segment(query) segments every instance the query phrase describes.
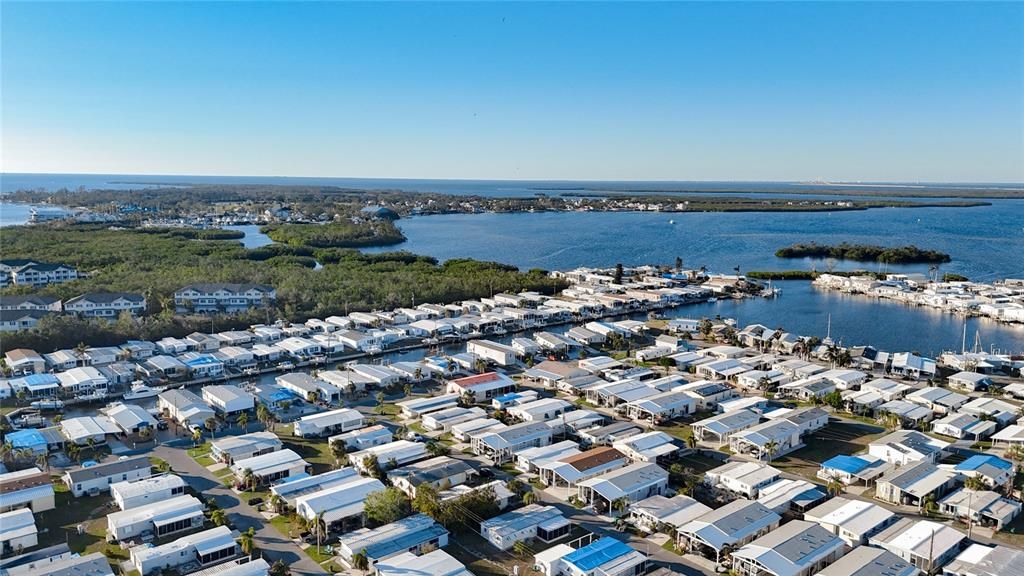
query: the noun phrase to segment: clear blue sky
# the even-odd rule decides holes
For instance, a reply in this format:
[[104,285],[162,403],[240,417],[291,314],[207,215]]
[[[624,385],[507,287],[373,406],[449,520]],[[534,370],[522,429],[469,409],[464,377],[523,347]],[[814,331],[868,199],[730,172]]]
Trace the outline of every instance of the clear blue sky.
[[50,172],[525,179],[842,180],[1024,181],[1024,6],[1020,3],[867,3],[523,4],[19,3],[3,1],[2,8],[2,168],[8,172]]

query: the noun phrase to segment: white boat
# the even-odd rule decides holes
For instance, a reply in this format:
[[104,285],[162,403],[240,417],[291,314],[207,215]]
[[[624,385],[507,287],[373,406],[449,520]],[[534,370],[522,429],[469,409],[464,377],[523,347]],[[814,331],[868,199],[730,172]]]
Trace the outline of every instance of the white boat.
[[243,370],[243,375],[248,376],[257,375],[259,374],[259,370],[260,369],[251,367]]
[[163,389],[157,388],[152,388],[142,383],[136,383],[132,385],[130,390],[123,395],[123,399],[128,400],[137,400],[151,398],[156,396],[163,391]]
[[64,408],[64,401],[53,399],[51,400],[43,400],[31,402],[30,406],[35,409],[40,410],[60,410]]
[[717,297],[710,297],[712,298],[708,298],[707,301],[709,303],[714,303],[718,301]]
[[675,221],[671,219],[667,222],[671,225],[674,225],[675,223]]
[[292,362],[287,361],[279,363],[277,367],[282,370],[292,370],[296,367],[295,366]]

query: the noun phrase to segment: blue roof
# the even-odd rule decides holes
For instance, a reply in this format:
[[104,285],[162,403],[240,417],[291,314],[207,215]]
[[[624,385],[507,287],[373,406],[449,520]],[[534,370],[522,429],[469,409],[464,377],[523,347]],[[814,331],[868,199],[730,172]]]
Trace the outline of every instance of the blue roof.
[[1012,467],[1012,463],[997,457],[990,455],[983,455],[979,454],[970,457],[956,466],[955,470],[972,471],[976,470],[985,464],[989,464],[1001,469],[1007,470]]
[[499,396],[493,399],[502,403],[511,401],[522,397],[522,395],[517,393],[508,393]]
[[218,364],[221,362],[210,355],[203,355],[187,360],[185,363],[186,365],[191,366],[196,366]]
[[26,429],[10,433],[5,436],[5,440],[11,444],[14,449],[33,448],[48,445],[42,434],[37,429]]
[[563,560],[576,566],[582,571],[589,571],[610,561],[633,552],[633,548],[614,538],[604,537],[582,548],[576,550],[564,557]]
[[281,388],[269,395],[272,402],[278,402],[289,401],[297,397],[293,392],[287,389]]
[[837,455],[821,464],[825,468],[829,468],[838,470],[845,473],[854,474],[858,473],[869,466],[870,462],[862,458],[855,456],[841,455]]

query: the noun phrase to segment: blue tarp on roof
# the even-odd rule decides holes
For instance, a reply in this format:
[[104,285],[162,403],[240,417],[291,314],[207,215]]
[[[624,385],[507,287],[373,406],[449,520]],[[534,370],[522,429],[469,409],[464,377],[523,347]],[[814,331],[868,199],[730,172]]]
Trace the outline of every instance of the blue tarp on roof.
[[976,470],[986,463],[1001,469],[1007,470],[1012,467],[1012,463],[997,457],[990,455],[974,455],[956,466],[955,470],[972,471]]
[[298,397],[293,392],[287,389],[282,388],[272,393],[270,396],[271,401],[275,403],[280,402],[286,401],[290,401]]
[[517,393],[507,393],[494,398],[497,402],[503,403],[512,401],[522,397],[522,395]]
[[838,455],[822,463],[822,467],[834,469],[851,474],[856,474],[868,467],[870,462],[859,457],[844,455]]
[[218,364],[221,362],[210,355],[202,355],[185,361],[186,365],[191,367],[198,366]]
[[612,537],[604,537],[565,556],[563,560],[576,566],[582,571],[587,572],[612,560],[633,552],[632,548],[624,543]]
[[32,429],[26,429],[10,433],[5,436],[5,440],[10,443],[14,449],[32,449],[41,447],[45,448],[47,444],[46,440],[38,430]]

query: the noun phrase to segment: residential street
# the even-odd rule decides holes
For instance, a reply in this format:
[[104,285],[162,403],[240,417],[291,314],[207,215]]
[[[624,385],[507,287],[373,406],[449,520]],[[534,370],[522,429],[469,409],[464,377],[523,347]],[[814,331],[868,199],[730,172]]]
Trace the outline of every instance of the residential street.
[[320,575],[328,573],[316,563],[293,543],[284,536],[253,508],[241,500],[237,494],[221,484],[213,474],[190,457],[185,448],[177,448],[166,445],[160,445],[151,454],[167,461],[175,472],[188,482],[190,486],[205,497],[214,497],[217,503],[227,514],[233,528],[244,532],[251,527],[255,528],[255,545],[270,564],[279,559],[284,561],[294,575]]

